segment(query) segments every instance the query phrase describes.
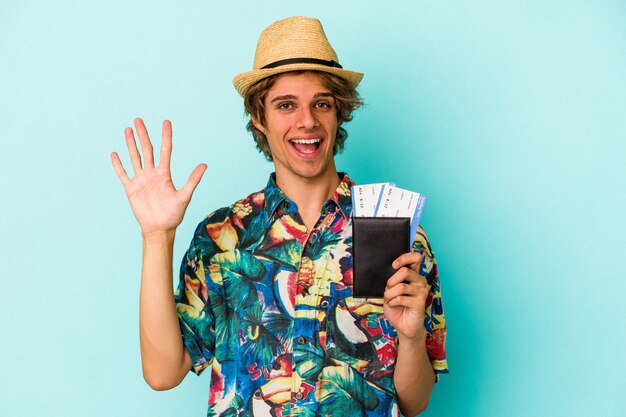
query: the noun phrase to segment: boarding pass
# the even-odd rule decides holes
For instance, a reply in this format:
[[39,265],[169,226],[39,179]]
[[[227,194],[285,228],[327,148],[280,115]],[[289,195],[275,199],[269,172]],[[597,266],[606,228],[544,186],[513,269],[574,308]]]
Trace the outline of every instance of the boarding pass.
[[407,217],[411,219],[411,236],[414,237],[419,224],[426,199],[425,195],[396,187],[394,183],[373,183],[375,184],[358,185],[352,186],[353,213],[354,217]]

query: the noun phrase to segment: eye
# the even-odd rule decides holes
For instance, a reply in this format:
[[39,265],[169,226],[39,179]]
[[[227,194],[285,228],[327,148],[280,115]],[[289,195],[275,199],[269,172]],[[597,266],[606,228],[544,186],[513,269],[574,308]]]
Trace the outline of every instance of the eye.
[[290,102],[285,102],[278,104],[277,108],[281,110],[290,110],[294,108],[294,105]]
[[322,102],[317,102],[315,105],[316,108],[323,109],[329,109],[332,107],[330,103],[325,101],[320,101]]

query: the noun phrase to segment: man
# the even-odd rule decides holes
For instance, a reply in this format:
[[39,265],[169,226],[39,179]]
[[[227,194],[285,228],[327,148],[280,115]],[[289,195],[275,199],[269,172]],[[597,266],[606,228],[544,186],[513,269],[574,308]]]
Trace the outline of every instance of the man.
[[383,299],[361,299],[352,297],[351,179],[335,169],[334,154],[341,149],[347,135],[342,125],[361,104],[356,88],[363,75],[342,68],[317,19],[294,17],[275,22],[262,33],[257,46],[253,70],[236,76],[233,83],[245,101],[251,130],[259,148],[274,163],[275,171],[265,188],[209,215],[198,227],[181,266],[179,287],[175,295],[172,290],[172,252],[175,230],[207,165],[196,166],[184,188],[175,191],[170,177],[171,123],[164,121],[160,165],[154,166],[151,144],[142,120],[134,121],[144,156],[143,167],[131,128],[124,131],[135,175],[131,181],[115,152],[111,159],[142,229],[144,253],[141,282],[140,313],[141,352],[144,378],[157,391],[178,385],[190,369],[197,373],[211,367],[209,415],[386,415],[415,415],[425,409],[438,372],[446,372],[444,322],[435,262],[423,230],[417,231],[411,252],[401,256],[392,263],[396,273],[388,279]]

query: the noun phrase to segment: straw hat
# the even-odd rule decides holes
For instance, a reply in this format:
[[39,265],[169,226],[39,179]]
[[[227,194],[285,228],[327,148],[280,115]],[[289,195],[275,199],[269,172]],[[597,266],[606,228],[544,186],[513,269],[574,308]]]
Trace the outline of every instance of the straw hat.
[[330,44],[318,19],[298,16],[277,21],[263,31],[258,41],[252,71],[243,72],[234,77],[233,84],[241,96],[245,97],[248,90],[253,84],[264,78],[277,74],[291,71],[306,70],[322,71],[334,74],[348,81],[352,87],[356,87],[363,77],[362,73],[344,70],[338,61],[338,57]]

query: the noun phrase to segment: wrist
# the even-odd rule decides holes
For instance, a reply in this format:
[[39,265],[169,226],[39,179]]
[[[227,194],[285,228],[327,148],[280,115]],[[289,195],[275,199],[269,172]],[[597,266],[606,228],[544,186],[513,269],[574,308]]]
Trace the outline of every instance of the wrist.
[[161,244],[167,242],[173,242],[175,237],[175,233],[176,229],[168,229],[166,230],[158,230],[147,232],[142,232],[142,238],[145,244],[150,244],[154,243],[157,244]]
[[398,340],[399,344],[412,345],[417,347],[421,346],[425,346],[426,340],[428,334],[425,328],[422,327],[415,335],[410,336],[406,336],[399,332],[398,333]]

